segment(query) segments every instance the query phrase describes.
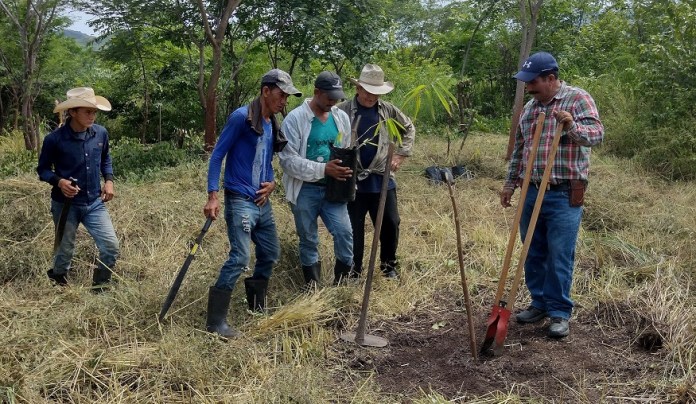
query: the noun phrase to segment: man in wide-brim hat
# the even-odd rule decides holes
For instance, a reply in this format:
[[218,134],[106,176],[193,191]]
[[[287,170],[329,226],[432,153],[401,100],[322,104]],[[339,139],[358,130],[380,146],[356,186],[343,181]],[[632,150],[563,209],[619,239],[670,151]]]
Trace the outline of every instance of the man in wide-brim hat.
[[[384,79],[384,72],[377,64],[365,64],[358,79],[350,79],[356,86],[356,95],[354,99],[343,102],[337,106],[347,113],[353,123],[360,117],[357,129],[359,149],[356,199],[348,204],[348,209],[353,231],[353,250],[355,263],[352,276],[359,276],[362,269],[362,262],[364,250],[364,231],[365,217],[368,211],[374,226],[376,219],[380,196],[382,178],[388,163],[390,166],[390,175],[380,238],[380,268],[385,277],[393,279],[398,277],[397,269],[399,265],[396,255],[398,245],[400,220],[397,203],[395,172],[400,168],[406,157],[410,156],[415,136],[415,129],[411,120],[391,103],[381,100],[380,96],[387,94],[394,89],[394,85]],[[397,145],[391,161],[387,162],[388,150],[391,138],[385,122],[390,119],[397,121],[402,141]]]
[[[52,268],[47,272],[49,279],[62,286],[67,285],[67,274],[70,268],[74,249],[76,232],[79,224],[83,224],[93,238],[99,251],[99,259],[93,275],[93,291],[101,292],[111,280],[112,271],[118,257],[119,245],[112,222],[104,203],[113,199],[114,193],[112,161],[109,151],[108,132],[104,127],[94,123],[98,111],[111,111],[111,104],[106,98],[96,95],[93,89],[88,87],[78,87],[67,91],[67,100],[57,104],[53,111],[57,113],[67,111],[69,116],[64,124],[45,137],[37,168],[40,179],[52,185],[51,200],[51,211],[57,230],[56,235],[57,239]],[[104,180],[103,186],[101,182],[102,176]],[[64,227],[58,225],[64,222]]]

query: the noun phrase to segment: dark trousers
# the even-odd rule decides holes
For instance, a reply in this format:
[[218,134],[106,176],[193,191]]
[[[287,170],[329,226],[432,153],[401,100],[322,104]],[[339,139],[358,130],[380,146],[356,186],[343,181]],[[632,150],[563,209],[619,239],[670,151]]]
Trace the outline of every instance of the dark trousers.
[[[365,217],[368,211],[374,227],[377,216],[380,194],[376,193],[357,193],[355,201],[348,203],[348,210],[353,232],[353,250],[355,267],[356,273],[362,269],[362,265],[364,252],[364,239]],[[384,214],[381,230],[380,239],[380,259],[382,263],[386,263],[390,261],[396,261],[396,251],[398,246],[400,218],[398,210],[396,189],[387,190]]]

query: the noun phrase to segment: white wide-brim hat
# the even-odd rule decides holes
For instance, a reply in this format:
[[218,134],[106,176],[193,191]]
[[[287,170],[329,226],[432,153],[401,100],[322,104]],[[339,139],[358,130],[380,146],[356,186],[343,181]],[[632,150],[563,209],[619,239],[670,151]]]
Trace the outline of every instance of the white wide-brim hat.
[[350,79],[353,84],[361,86],[368,92],[372,94],[379,95],[387,94],[394,89],[394,85],[390,82],[384,80],[384,72],[377,64],[366,64],[362,70],[359,79]]
[[67,93],[67,100],[56,105],[53,111],[55,113],[74,108],[86,107],[87,108],[95,108],[104,111],[110,111],[112,108],[110,102],[105,98],[101,96],[97,96],[92,88],[88,87],[79,87],[71,89]]

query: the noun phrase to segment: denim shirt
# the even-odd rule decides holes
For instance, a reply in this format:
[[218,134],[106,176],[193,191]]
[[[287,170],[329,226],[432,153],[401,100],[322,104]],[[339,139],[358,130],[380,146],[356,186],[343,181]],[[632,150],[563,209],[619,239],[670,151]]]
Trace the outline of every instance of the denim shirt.
[[88,205],[95,201],[101,194],[100,174],[106,180],[113,180],[113,173],[111,157],[109,152],[108,131],[102,126],[94,124],[81,136],[72,130],[69,118],[63,126],[55,130],[45,137],[38,163],[37,172],[41,180],[50,183],[53,187],[51,195],[52,199],[58,202],[64,202],[65,198],[58,186],[60,179],[76,178],[80,191],[73,199],[73,204],[80,205]]

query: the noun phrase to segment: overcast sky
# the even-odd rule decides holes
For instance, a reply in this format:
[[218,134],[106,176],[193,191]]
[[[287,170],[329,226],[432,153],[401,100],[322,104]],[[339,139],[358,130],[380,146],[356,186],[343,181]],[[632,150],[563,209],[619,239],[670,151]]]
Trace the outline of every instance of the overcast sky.
[[87,25],[87,22],[90,16],[83,12],[73,10],[69,10],[66,14],[72,21],[71,25],[67,27],[67,29],[81,32],[90,35],[94,36],[95,34],[94,30]]

